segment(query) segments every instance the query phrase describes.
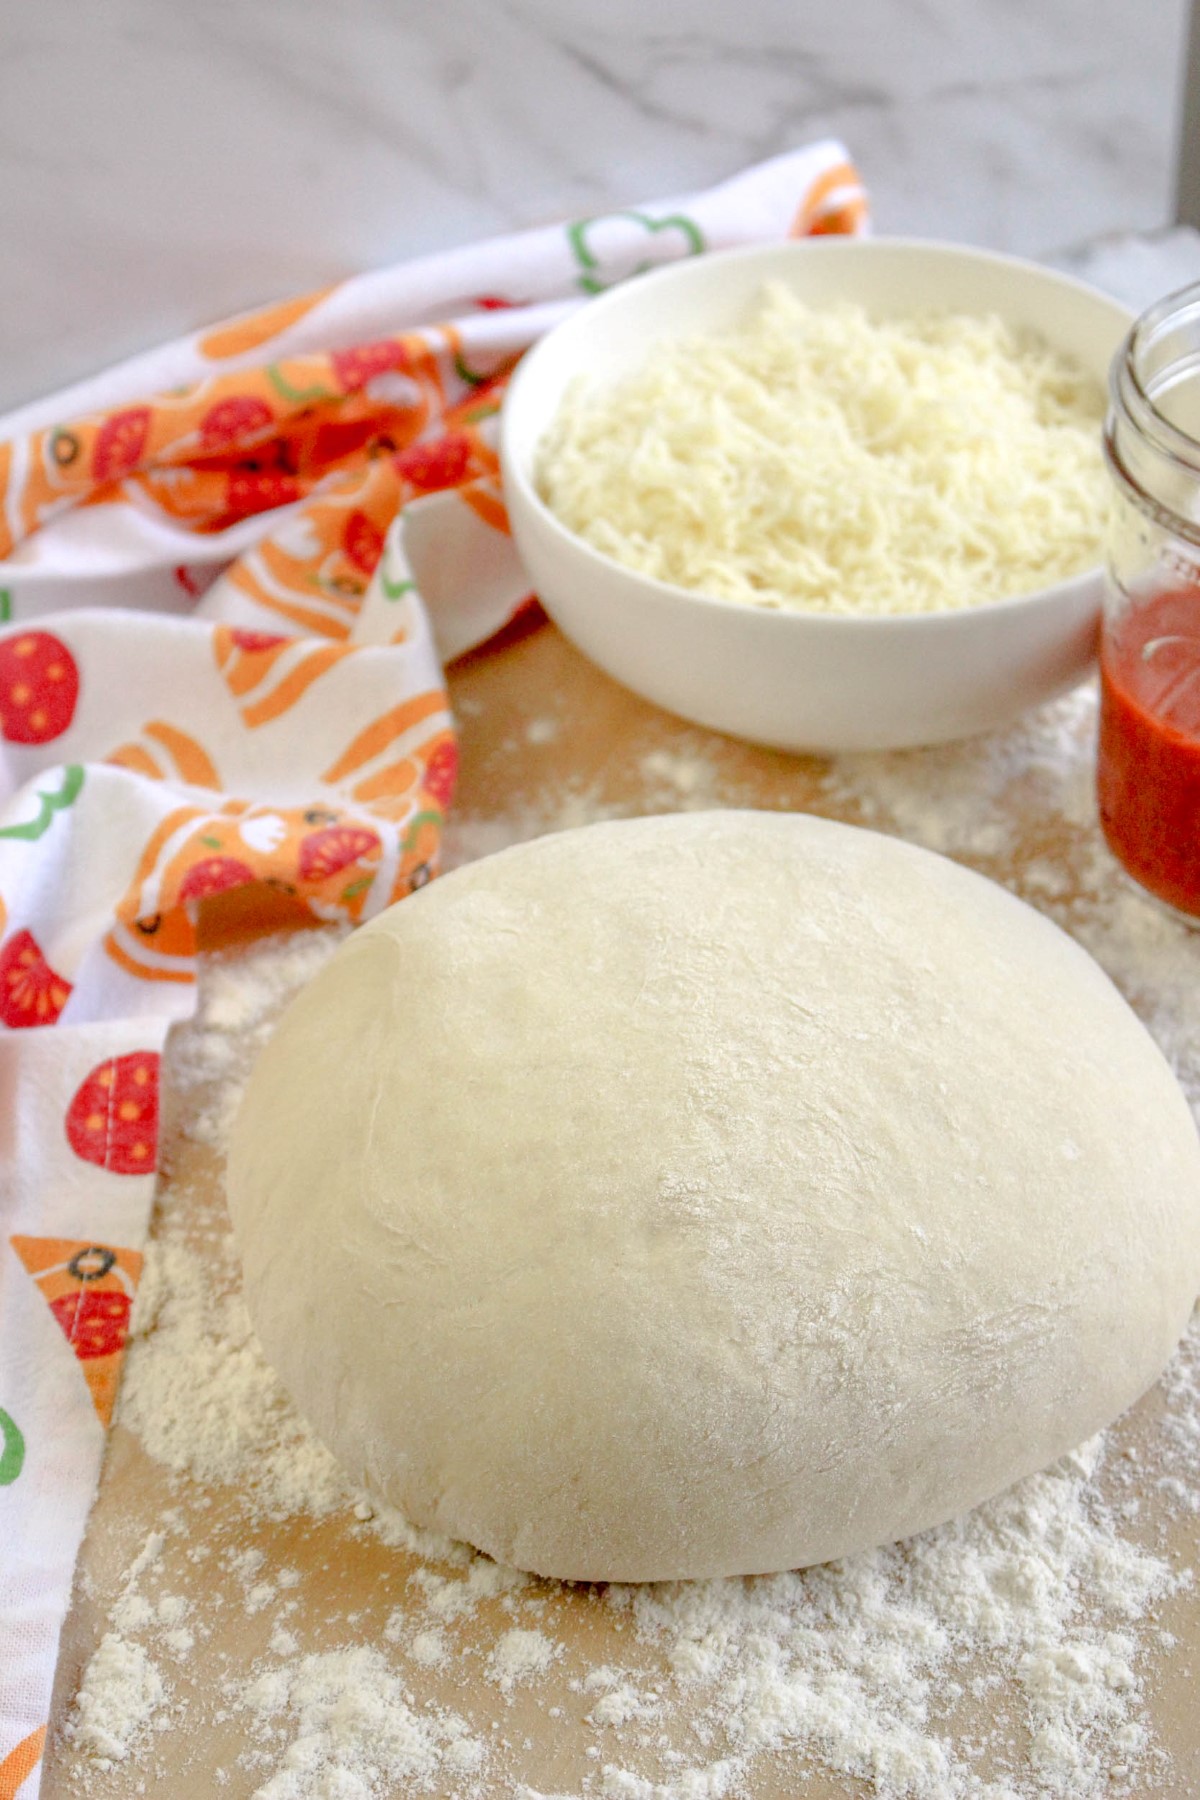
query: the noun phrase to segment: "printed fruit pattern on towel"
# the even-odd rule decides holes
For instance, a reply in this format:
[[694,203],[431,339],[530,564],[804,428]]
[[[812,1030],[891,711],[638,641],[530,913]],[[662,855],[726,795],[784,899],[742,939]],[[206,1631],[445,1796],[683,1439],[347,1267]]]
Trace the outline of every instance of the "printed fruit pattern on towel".
[[[577,220],[566,227],[568,246],[579,267],[577,286],[588,295],[598,294],[622,280],[649,270],[655,262],[700,254],[705,248],[704,236],[697,222],[680,212],[659,216],[632,209]],[[649,257],[638,252],[652,252]]]
[[272,722],[297,704],[312,686],[340,660],[355,653],[350,646],[219,625],[212,632],[213,651],[217,667],[238,708],[243,725],[252,730]]
[[840,161],[815,180],[800,202],[789,232],[790,237],[851,234],[861,229],[866,221],[867,205],[858,173],[850,163]]
[[120,746],[105,759],[108,763],[128,768],[151,779],[179,781],[186,785],[220,790],[221,778],[212,757],[195,738],[162,720],[151,720],[144,725],[137,739]]
[[[218,532],[258,514],[287,508],[284,518],[236,563],[230,578],[260,605],[299,630],[347,636],[389,524],[404,503],[425,494],[498,476],[498,462],[489,434],[513,359],[477,372],[465,367],[458,334],[448,326],[321,356],[290,359],[262,368],[213,378],[102,420],[79,420],[43,434],[26,470],[23,488],[8,495],[8,527],[0,520],[1,556],[67,500],[91,506],[136,499],[141,510],[200,533]],[[31,710],[48,712],[47,725],[25,724],[14,714],[12,730],[54,731],[53,710],[38,705]],[[471,389],[462,399],[449,403],[448,376]]]
[[219,326],[201,336],[198,343],[199,353],[213,360],[222,360],[258,349],[312,311],[334,288],[325,287],[298,297],[265,307]]
[[11,456],[0,470],[0,491],[6,503],[0,523],[0,557],[5,556],[65,503],[106,505],[135,498],[142,509],[201,533],[219,532],[238,520],[302,499],[350,463],[401,452],[446,415],[448,373],[453,375],[454,347],[432,328],[352,350],[287,358],[257,368],[212,375],[144,403],[55,425],[30,434],[19,477]]
[[[85,771],[83,765],[68,765],[63,767],[56,787],[52,775],[49,779],[49,785],[37,791],[37,810],[33,817],[16,822],[0,829],[0,841],[4,840],[36,842],[51,829],[56,814],[68,810],[77,801],[85,781]],[[0,914],[0,930],[3,930],[3,918]]]
[[[375,429],[367,460],[330,474],[295,513],[281,522],[238,561],[230,576],[232,583],[266,613],[276,615],[286,627],[337,639],[347,637],[382,553],[386,529],[405,503],[454,486],[465,494],[480,482],[498,479],[498,459],[483,430],[498,405],[502,382],[488,382],[488,392],[446,413],[440,430],[396,451],[397,434],[381,417],[364,422]],[[359,446],[347,441],[346,454]]]
[[[105,420],[96,433],[92,449],[91,474],[96,485],[119,480],[137,468],[145,456],[153,418],[151,407],[143,405],[114,412]],[[66,442],[66,434],[62,434],[58,442]]]
[[[346,794],[351,805],[321,799],[306,807],[280,807],[227,798],[215,807],[182,804],[163,817],[145,844],[104,945],[110,960],[140,980],[188,983],[194,979],[195,903],[257,881],[304,900],[317,918],[357,922],[378,879],[385,887],[372,895],[371,911],[426,882],[435,867],[441,824],[453,790],[458,758],[444,691],[434,689],[415,695],[367,724],[319,778],[323,787]],[[351,646],[217,625],[212,631],[213,654],[219,671],[247,730],[263,728],[297,705],[327,672],[356,652]],[[197,740],[158,719],[111,753],[108,761],[159,781],[181,776],[192,787],[219,785],[214,760]],[[47,1014],[58,988],[48,988],[48,998],[24,997]],[[18,975],[27,989],[33,978],[22,965]]]
[[494,478],[483,478],[462,484],[457,490],[457,498],[486,525],[505,536],[512,535],[506,509],[503,502],[499,481]]
[[[117,922],[105,941],[109,956],[128,972],[147,980],[191,980],[196,934],[188,909],[197,902],[256,881],[305,900],[317,918],[358,922],[377,876],[386,882],[385,904],[427,880],[435,860],[442,816],[453,779],[454,741],[443,728],[427,768],[420,752],[403,759],[408,784],[395,809],[401,820],[410,815],[400,834],[383,796],[372,812],[320,804],[299,808],[280,808],[230,800],[213,812],[196,806],[179,807],[162,820],[143,851],[135,876],[117,908]],[[385,770],[384,781],[399,780],[396,769]],[[445,707],[441,696],[434,696],[439,712]]]
[[76,1240],[13,1235],[10,1243],[46,1300],[54,1318],[81,1365],[98,1418],[106,1428],[110,1422],[133,1302],[143,1258],[138,1251]]
[[0,1487],[11,1485],[19,1476],[24,1465],[25,1453],[24,1435],[15,1421],[8,1412],[0,1407]]
[[403,819],[415,804],[444,813],[452,791],[457,762],[454,736],[448,722],[445,694],[433,690],[401,703],[365,726],[342,754],[322,775],[323,783],[348,790],[350,797],[384,818]]
[[6,1754],[0,1762],[0,1800],[14,1800],[24,1783],[34,1770],[41,1758],[47,1730],[47,1725],[42,1725],[29,1733]]
[[348,636],[382,551],[385,533],[400,504],[403,485],[391,459],[383,459],[330,479],[297,515],[277,527],[240,560],[229,576],[234,585],[267,612],[278,616],[285,629],[304,631],[339,640]]
[[274,420],[272,409],[263,399],[250,394],[232,394],[212,404],[199,422],[199,450],[204,455],[210,455],[239,445],[245,449],[252,448],[258,440],[270,433]]
[[43,745],[62,735],[71,724],[79,698],[80,684],[79,673],[68,647],[56,636],[46,631],[26,631],[0,639],[0,730],[9,742],[24,745]]
[[426,760],[423,785],[426,793],[437,807],[444,813],[448,811],[456,783],[459,757],[456,742],[452,736],[448,735],[438,741]]
[[155,1171],[157,1158],[159,1057],[154,1051],[140,1051],[109,1058],[92,1069],[73,1097],[65,1118],[66,1139],[79,1158],[121,1175],[139,1175]]
[[6,939],[0,947],[0,1022],[10,1029],[34,1028],[54,1025],[60,1016],[72,991],[72,984],[52,969],[35,937],[28,929],[21,929]]
[[194,921],[182,906],[165,912],[150,912],[129,920],[118,918],[103,941],[106,954],[118,967],[141,981],[192,984],[196,978],[197,935]]

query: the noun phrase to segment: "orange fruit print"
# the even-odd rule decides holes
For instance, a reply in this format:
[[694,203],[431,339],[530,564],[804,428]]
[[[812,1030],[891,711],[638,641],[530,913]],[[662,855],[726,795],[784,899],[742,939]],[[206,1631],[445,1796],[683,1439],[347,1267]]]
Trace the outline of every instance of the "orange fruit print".
[[0,727],[6,740],[22,745],[40,745],[61,736],[71,724],[77,705],[80,686],[78,669],[68,647],[52,633],[35,631],[20,633],[0,641]]
[[32,933],[24,929],[14,934],[0,949],[0,1022],[11,1029],[30,1028],[53,1025],[60,1015],[72,990],[72,985],[51,968]]
[[66,1135],[73,1151],[83,1160],[122,1175],[147,1174],[155,1169],[158,1131],[158,1082],[159,1056],[153,1051],[140,1051],[109,1059],[93,1068],[72,1099],[65,1121]]

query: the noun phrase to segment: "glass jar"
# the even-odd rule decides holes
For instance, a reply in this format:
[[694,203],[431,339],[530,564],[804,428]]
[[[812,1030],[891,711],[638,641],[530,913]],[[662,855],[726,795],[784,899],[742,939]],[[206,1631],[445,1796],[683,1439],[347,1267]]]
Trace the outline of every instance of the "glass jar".
[[1117,490],[1109,532],[1107,587],[1101,645],[1101,698],[1098,775],[1101,822],[1109,847],[1140,885],[1192,924],[1200,923],[1200,283],[1162,300],[1138,320],[1113,361],[1105,433],[1105,454]]

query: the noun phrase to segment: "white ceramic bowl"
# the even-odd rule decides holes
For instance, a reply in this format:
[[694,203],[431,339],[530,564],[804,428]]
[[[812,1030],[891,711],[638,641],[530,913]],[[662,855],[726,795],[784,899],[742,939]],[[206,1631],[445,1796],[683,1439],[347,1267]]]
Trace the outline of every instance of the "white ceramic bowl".
[[574,376],[616,377],[641,360],[654,340],[733,324],[767,280],[780,280],[811,305],[857,300],[878,317],[930,308],[999,315],[1014,325],[1031,327],[1104,382],[1112,355],[1132,321],[1126,308],[1078,282],[1016,259],[937,243],[827,238],[707,255],[635,279],[582,309],[550,333],[521,363],[505,400],[501,454],[506,501],[517,548],[546,611],[581,650],[630,689],[689,720],[761,743],[796,751],[839,751],[929,744],[994,728],[1080,680],[1094,656],[1102,585],[1099,568],[1039,592],[951,612],[881,617],[838,617],[758,609],[685,590],[628,570],[595,550],[559,523],[535,492],[532,473],[536,447]]

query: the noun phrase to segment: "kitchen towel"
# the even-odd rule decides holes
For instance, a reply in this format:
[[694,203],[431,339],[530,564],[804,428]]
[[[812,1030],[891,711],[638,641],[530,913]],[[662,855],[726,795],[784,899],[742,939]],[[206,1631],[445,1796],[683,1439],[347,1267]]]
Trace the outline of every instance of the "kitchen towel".
[[707,192],[541,228],[362,275],[161,347],[0,421],[0,1084],[0,1800],[36,1793],[59,1635],[113,1407],[155,1184],[159,1059],[168,1026],[193,1008],[197,908],[207,895],[267,882],[319,919],[357,923],[420,886],[436,872],[441,823],[453,789],[457,747],[440,666],[497,631],[530,597],[505,526],[495,435],[504,382],[523,349],[589,297],[647,268],[711,249],[865,227],[866,199],[842,146],[829,141],[777,157]]

